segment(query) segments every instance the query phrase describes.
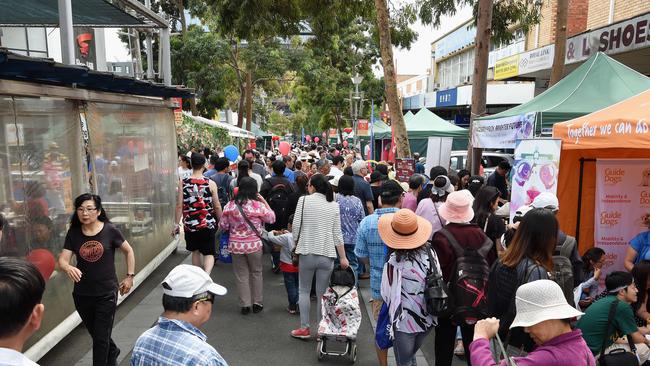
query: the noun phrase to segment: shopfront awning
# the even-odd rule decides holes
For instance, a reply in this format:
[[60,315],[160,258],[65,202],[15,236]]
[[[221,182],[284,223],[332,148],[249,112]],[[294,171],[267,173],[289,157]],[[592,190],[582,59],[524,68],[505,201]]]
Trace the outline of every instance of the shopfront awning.
[[183,112],[184,115],[187,116],[200,123],[227,130],[230,136],[234,137],[241,138],[255,139],[257,137],[252,132],[245,130],[230,124],[216,121],[199,116],[194,116],[187,112]]
[[[0,0],[0,26],[41,26],[58,27],[59,25],[58,4],[57,0]],[[109,27],[122,27],[147,26],[145,23],[120,9],[114,5],[103,0],[72,0],[72,16],[74,26]]]
[[35,83],[69,87],[115,93],[154,97],[169,98],[174,97],[189,98],[193,96],[192,90],[159,84],[128,77],[118,76],[112,73],[95,71],[91,70],[84,66],[61,64],[49,59],[29,57],[15,54],[10,52],[6,49],[0,47],[0,79],[13,80]]

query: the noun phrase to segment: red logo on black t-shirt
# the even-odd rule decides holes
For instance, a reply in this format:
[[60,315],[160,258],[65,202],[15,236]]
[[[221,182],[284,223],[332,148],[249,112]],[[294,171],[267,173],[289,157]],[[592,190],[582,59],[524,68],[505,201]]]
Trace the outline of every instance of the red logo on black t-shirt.
[[79,256],[83,259],[88,262],[95,262],[99,260],[102,256],[104,252],[104,247],[100,242],[92,240],[86,242],[80,247],[79,252]]

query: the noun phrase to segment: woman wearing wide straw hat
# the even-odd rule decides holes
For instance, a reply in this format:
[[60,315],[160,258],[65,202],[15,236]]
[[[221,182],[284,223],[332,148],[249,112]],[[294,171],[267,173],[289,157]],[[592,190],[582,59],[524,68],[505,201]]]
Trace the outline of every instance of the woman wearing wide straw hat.
[[[570,324],[571,318],[584,315],[568,304],[559,285],[550,280],[538,280],[520,286],[516,293],[516,316],[509,328],[523,327],[525,332],[529,333],[538,347],[525,357],[516,357],[512,360],[519,366],[533,365],[538,366],[595,366],[595,361],[593,355],[585,342],[579,329],[572,330]],[[499,320],[495,318],[479,320],[475,327],[474,340],[470,346],[471,354],[470,358],[472,366],[491,366],[495,365],[490,349],[489,339],[494,338],[499,329]],[[508,365],[504,359],[499,365]]]
[[426,245],[431,231],[431,224],[408,209],[402,209],[393,214],[386,214],[380,217],[378,223],[378,230],[381,238],[389,248],[390,256],[383,270],[381,286],[381,295],[389,310],[391,330],[394,336],[394,349],[397,365],[416,365],[415,354],[422,344],[426,336],[437,321],[436,317],[427,313],[424,296],[425,285],[424,279],[430,266],[427,250],[431,251],[432,258],[436,261],[435,268],[440,269],[435,253]]

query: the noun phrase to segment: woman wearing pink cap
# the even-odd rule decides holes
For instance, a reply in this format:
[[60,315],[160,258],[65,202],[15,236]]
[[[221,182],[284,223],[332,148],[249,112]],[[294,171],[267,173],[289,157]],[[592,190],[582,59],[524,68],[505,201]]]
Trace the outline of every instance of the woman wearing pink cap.
[[[458,257],[451,240],[455,241],[456,245],[464,250],[471,249],[475,250],[483,256],[490,267],[496,259],[497,253],[492,242],[488,240],[482,229],[476,224],[470,223],[475,215],[472,207],[474,199],[471,193],[467,190],[449,193],[445,202],[439,207],[439,216],[448,223],[433,236],[432,245],[438,255],[444,280],[448,283],[451,279]],[[435,340],[435,353],[436,365],[451,365],[453,356],[456,337],[456,323],[460,326],[465,354],[469,357],[469,345],[473,339],[474,325],[458,321],[452,323],[451,316],[446,317],[439,317]]]

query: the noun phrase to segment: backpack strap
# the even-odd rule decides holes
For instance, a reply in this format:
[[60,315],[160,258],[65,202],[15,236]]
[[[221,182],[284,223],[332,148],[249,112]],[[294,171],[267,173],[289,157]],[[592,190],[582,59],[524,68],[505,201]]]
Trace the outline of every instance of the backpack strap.
[[494,245],[493,241],[488,237],[486,235],[484,241],[482,245],[477,251],[483,258],[487,258],[487,256]]
[[600,353],[601,357],[605,354],[605,352],[607,341],[609,337],[609,334],[612,329],[613,325],[613,322],[615,315],[616,310],[619,300],[617,299],[612,302],[612,303],[610,307],[608,315],[608,319],[606,327],[606,331],[604,335],[601,347]]
[[442,228],[442,229],[438,231],[442,234],[447,238],[448,242],[454,251],[457,258],[463,256],[464,252],[464,250],[460,245],[453,235],[446,228]]
[[564,241],[560,247],[559,250],[559,254],[565,257],[570,259],[573,251],[577,243],[575,238],[571,236],[567,235]]

